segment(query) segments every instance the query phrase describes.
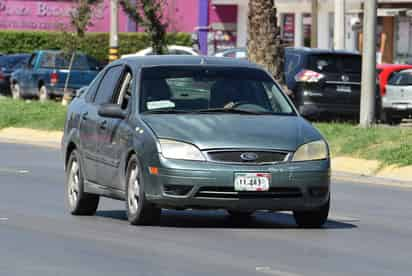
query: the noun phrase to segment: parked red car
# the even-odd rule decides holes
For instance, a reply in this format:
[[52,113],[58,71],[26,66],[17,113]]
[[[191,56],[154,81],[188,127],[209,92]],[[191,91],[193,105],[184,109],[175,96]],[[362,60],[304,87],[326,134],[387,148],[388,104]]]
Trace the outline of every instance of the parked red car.
[[393,72],[397,72],[406,69],[412,69],[412,65],[406,64],[378,64],[377,67],[377,72],[379,80],[379,84],[380,94],[382,96],[384,96],[386,92],[386,86],[389,79]]

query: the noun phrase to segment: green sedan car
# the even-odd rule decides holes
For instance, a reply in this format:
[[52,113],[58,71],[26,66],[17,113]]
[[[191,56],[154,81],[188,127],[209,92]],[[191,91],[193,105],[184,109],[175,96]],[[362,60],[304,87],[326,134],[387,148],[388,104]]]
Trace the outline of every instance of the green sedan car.
[[231,216],[238,218],[248,217],[258,210],[273,211],[292,211],[298,225],[304,227],[321,227],[327,220],[330,202],[330,160],[327,142],[313,126],[300,116],[291,102],[271,76],[258,66],[242,60],[183,56],[151,56],[120,59],[110,64],[97,76],[83,94],[79,93],[69,106],[62,145],[65,158],[67,200],[70,212],[75,215],[93,215],[97,210],[100,196],[108,197],[125,201],[128,218],[131,224],[151,224],[159,222],[162,208],[182,210],[187,209],[226,209]]

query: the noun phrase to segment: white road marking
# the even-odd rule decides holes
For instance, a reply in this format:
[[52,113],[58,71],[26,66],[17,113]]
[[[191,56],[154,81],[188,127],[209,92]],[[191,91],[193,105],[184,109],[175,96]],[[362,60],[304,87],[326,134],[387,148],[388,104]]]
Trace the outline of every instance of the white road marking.
[[29,173],[29,170],[19,169],[4,168],[0,168],[0,173],[8,173],[21,174],[25,174]]
[[8,218],[4,217],[0,217],[0,221],[8,221]]
[[258,266],[257,268],[256,266],[256,271],[262,273],[270,275],[281,276],[303,276],[303,275],[290,272],[278,270],[273,269],[269,266]]

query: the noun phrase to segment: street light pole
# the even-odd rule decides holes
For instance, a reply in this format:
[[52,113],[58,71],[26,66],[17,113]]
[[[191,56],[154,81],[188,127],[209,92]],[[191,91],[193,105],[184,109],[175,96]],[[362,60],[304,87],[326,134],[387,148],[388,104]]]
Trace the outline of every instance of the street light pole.
[[118,9],[119,1],[117,0],[110,0],[110,32],[109,53],[109,62],[111,62],[118,59],[119,58],[118,49]]
[[311,48],[317,48],[318,46],[318,40],[317,42],[318,34],[318,0],[312,0],[311,3],[311,44]]
[[334,49],[345,49],[345,0],[335,0],[334,7]]
[[363,34],[362,64],[361,100],[360,113],[360,126],[365,128],[371,126],[374,121],[375,110],[376,76],[376,35],[377,13],[377,4],[376,0],[364,1],[364,11]]

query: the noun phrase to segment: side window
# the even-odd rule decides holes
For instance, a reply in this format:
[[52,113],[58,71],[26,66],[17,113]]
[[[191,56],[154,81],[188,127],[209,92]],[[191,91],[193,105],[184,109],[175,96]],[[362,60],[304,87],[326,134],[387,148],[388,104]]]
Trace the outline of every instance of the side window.
[[106,72],[97,90],[97,92],[94,101],[95,104],[100,105],[104,104],[111,103],[115,92],[116,92],[116,88],[119,82],[119,79],[121,75],[122,71],[122,66],[116,66],[109,68]]
[[102,71],[97,74],[97,75],[89,85],[89,86],[86,97],[86,101],[88,102],[92,102],[94,98],[96,91],[100,83],[105,72],[106,71]]
[[411,73],[407,72],[405,72],[400,74],[401,76],[400,80],[398,80],[398,85],[403,86],[407,86],[412,84],[412,81],[411,83],[412,78]]
[[36,59],[37,58],[37,54],[32,54],[28,63],[32,69],[35,65]]
[[286,74],[290,74],[293,73],[293,72],[299,64],[300,60],[300,57],[298,55],[292,54],[288,54],[286,60]]

